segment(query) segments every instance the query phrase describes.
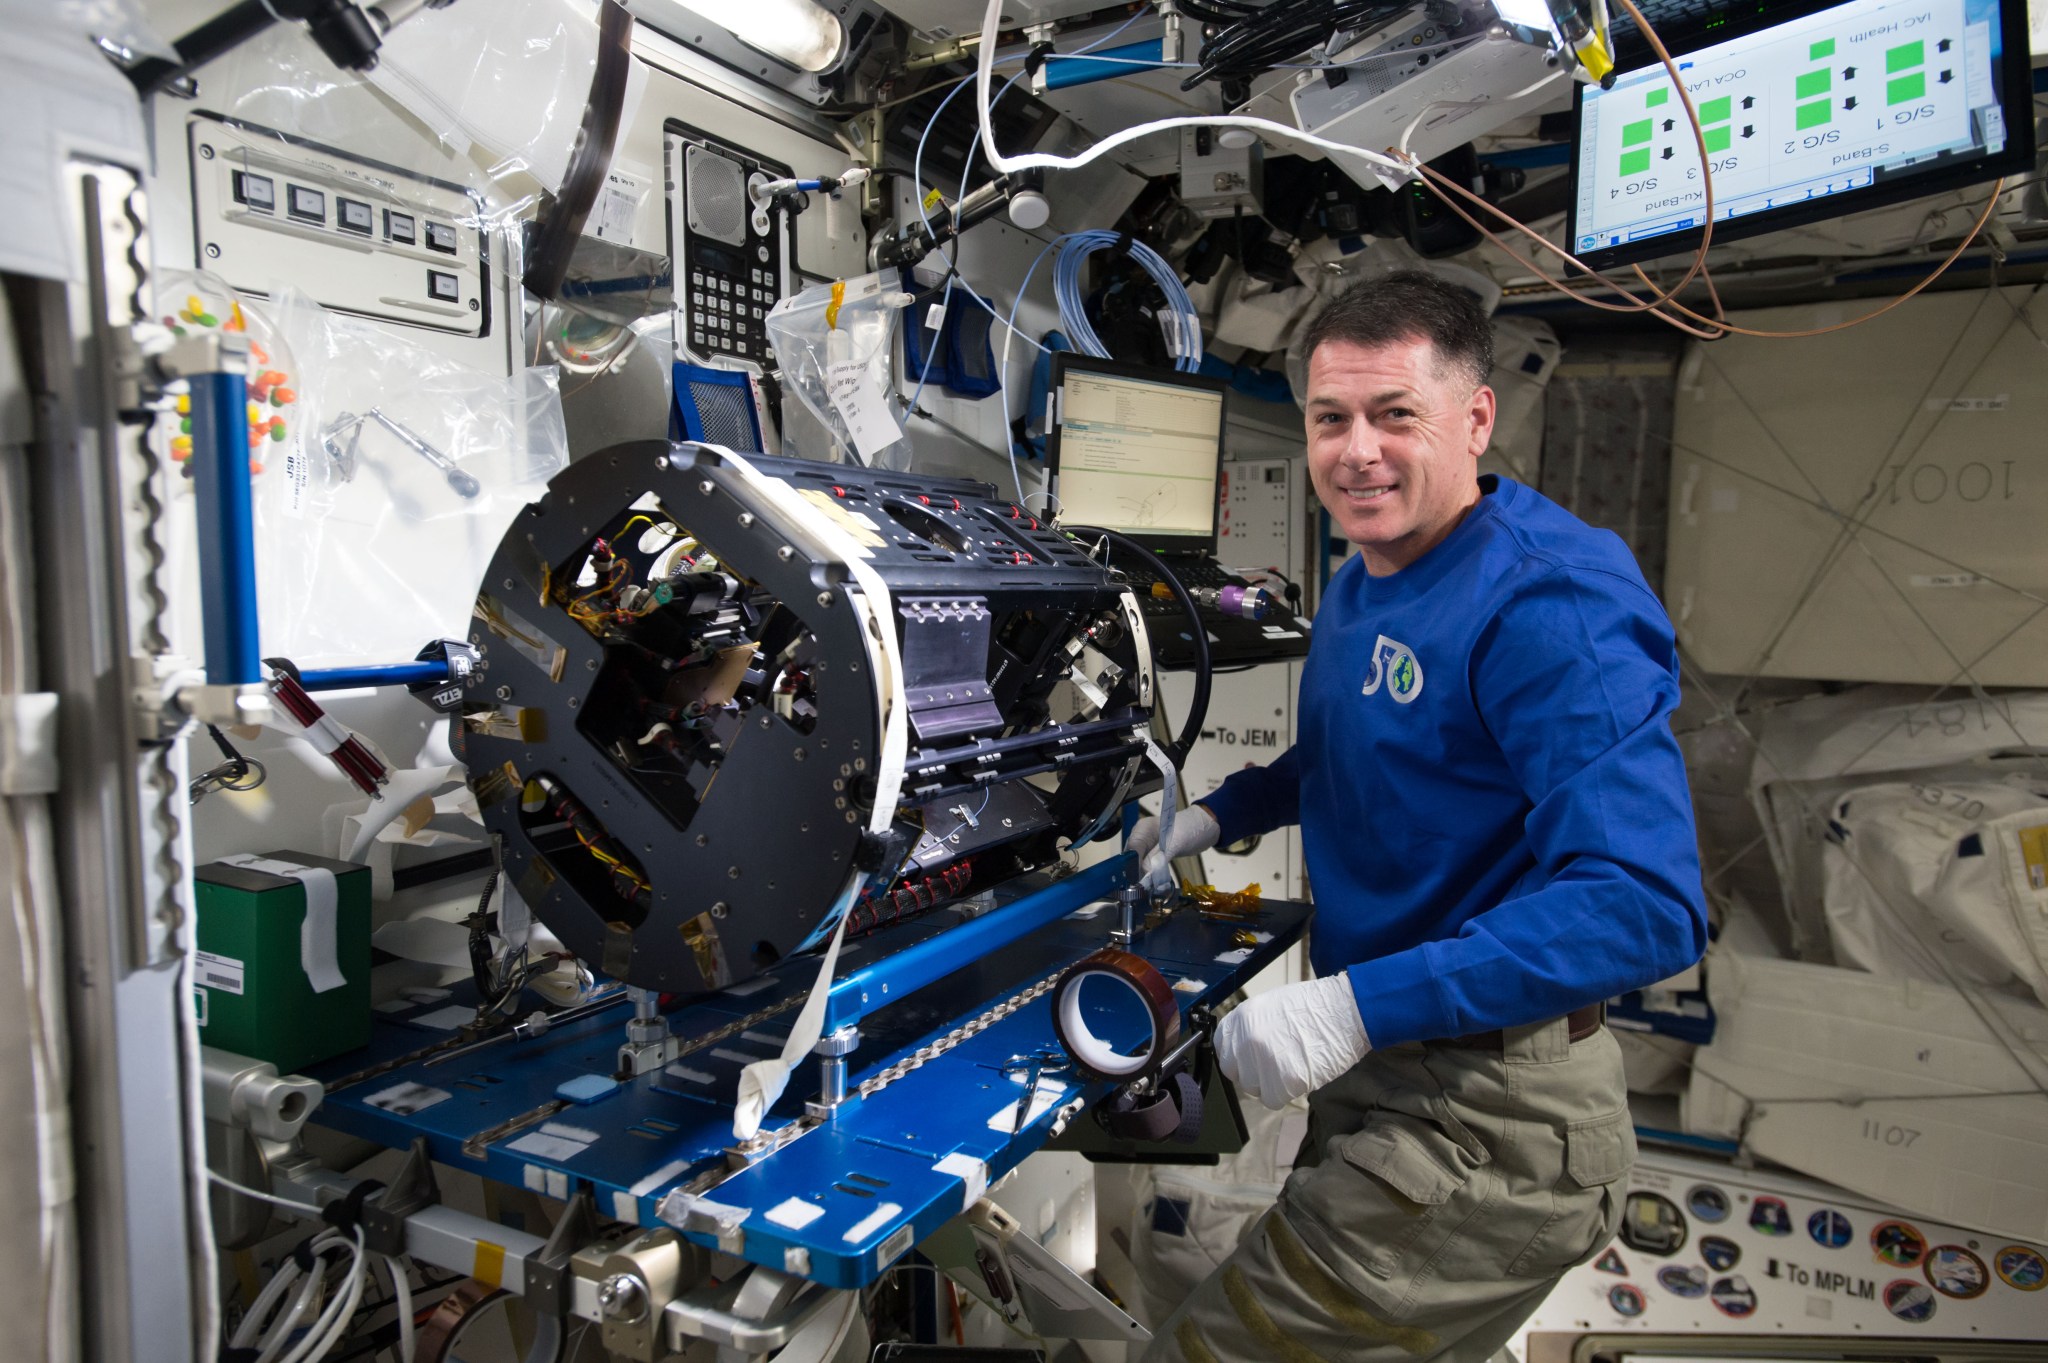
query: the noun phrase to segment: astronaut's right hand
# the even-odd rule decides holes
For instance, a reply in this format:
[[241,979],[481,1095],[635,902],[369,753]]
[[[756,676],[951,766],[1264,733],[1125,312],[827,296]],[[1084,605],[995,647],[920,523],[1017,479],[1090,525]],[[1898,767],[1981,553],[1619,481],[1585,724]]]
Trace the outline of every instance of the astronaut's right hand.
[[1159,845],[1160,820],[1155,816],[1146,816],[1137,822],[1127,840],[1126,849],[1140,856],[1148,879],[1155,878],[1163,872],[1168,862],[1179,857],[1197,855],[1214,847],[1220,838],[1220,826],[1206,807],[1196,804],[1177,812],[1173,821],[1170,839],[1164,848]]

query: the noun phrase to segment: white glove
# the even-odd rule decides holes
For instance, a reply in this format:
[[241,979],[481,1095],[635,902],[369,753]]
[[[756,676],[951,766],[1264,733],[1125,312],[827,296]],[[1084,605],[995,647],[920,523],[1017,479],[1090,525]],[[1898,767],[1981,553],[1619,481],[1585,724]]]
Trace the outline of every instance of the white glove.
[[1200,854],[1214,847],[1220,836],[1220,828],[1214,816],[1203,806],[1197,804],[1176,812],[1168,846],[1159,848],[1160,819],[1149,815],[1136,822],[1127,841],[1127,850],[1141,857],[1147,880],[1162,874],[1168,862],[1176,858]]
[[1341,973],[1273,989],[1255,996],[1226,1015],[1216,1028],[1212,1045],[1224,1073],[1244,1091],[1273,1111],[1337,1078],[1361,1060],[1371,1048],[1347,973]]

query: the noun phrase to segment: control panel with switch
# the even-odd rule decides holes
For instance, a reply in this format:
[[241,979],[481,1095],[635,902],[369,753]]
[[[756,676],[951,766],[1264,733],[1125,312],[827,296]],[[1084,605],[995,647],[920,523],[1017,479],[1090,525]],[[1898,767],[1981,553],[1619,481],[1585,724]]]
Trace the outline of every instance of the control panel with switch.
[[476,224],[479,207],[466,188],[409,174],[303,141],[201,112],[188,118],[198,267],[214,272],[240,291],[266,296],[278,284],[293,284],[335,310],[470,336],[488,336],[492,323],[485,237]]

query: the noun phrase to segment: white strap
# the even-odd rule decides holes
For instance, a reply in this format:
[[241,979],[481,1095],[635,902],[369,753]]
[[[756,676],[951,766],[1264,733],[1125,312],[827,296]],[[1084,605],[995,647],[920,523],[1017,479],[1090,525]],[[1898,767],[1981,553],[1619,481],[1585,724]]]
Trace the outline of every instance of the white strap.
[[[1179,775],[1170,758],[1148,733],[1145,740],[1147,755],[1162,776],[1160,826],[1157,846],[1163,851],[1171,846],[1173,826],[1178,813]],[[1175,889],[1170,858],[1162,857],[1162,868],[1148,879],[1148,887],[1157,895],[1171,895]]]
[[749,1064],[741,1072],[732,1128],[736,1138],[744,1141],[756,1135],[767,1112],[785,1091],[790,1073],[814,1047],[822,1035],[823,1018],[834,977],[837,957],[844,937],[847,916],[842,909],[809,994],[778,1056]]
[[[847,569],[859,591],[848,596],[864,626],[861,632],[883,706],[881,750],[874,768],[878,786],[868,824],[869,831],[879,837],[890,829],[899,799],[908,747],[908,705],[889,589],[854,539],[782,481],[758,472],[744,457],[722,447],[712,446],[756,492],[787,516]],[[746,1140],[758,1134],[764,1115],[785,1090],[790,1073],[819,1040],[847,914],[869,878],[855,874],[829,916],[797,949],[808,949],[829,931],[829,943],[809,996],[778,1056],[750,1064],[742,1072],[732,1126],[736,1139]]]
[[221,859],[228,864],[300,881],[305,891],[305,910],[300,929],[300,965],[314,993],[326,993],[347,983],[338,963],[338,897],[336,877],[330,870],[262,858],[252,854],[241,854]]

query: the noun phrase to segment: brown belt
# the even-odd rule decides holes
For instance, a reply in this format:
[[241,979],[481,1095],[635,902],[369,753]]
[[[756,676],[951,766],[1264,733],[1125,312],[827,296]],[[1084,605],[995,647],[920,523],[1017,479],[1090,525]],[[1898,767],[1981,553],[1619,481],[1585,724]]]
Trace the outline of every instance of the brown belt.
[[[1575,1043],[1590,1037],[1600,1030],[1604,1022],[1605,1002],[1593,1004],[1577,1009],[1566,1015],[1563,1020],[1567,1023],[1570,1042]],[[1495,1030],[1446,1039],[1437,1044],[1466,1048],[1498,1051],[1504,1049],[1505,1041],[1503,1030]]]

